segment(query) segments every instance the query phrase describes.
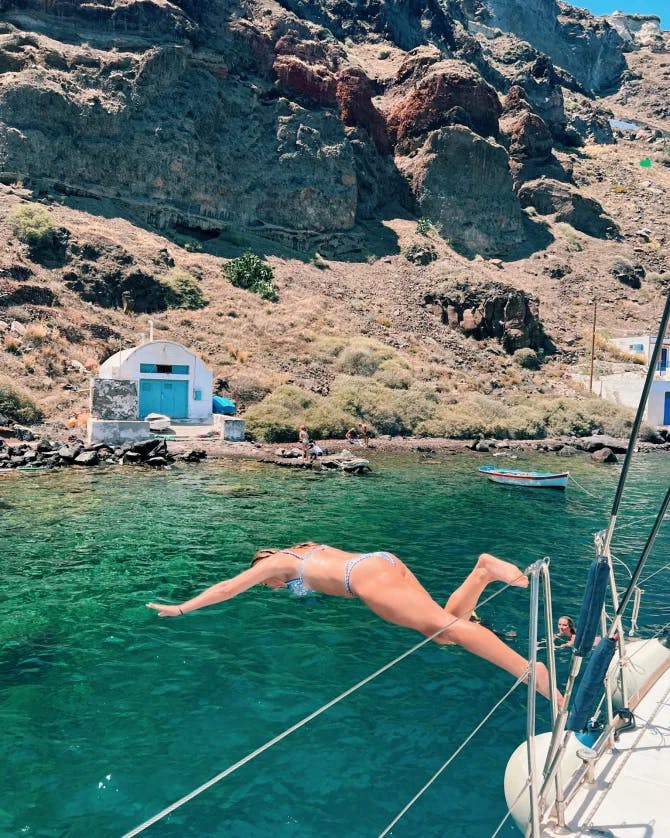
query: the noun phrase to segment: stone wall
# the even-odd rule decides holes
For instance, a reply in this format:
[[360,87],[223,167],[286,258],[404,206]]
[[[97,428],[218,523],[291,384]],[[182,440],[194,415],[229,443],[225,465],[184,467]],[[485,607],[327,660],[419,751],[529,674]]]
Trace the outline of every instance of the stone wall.
[[128,380],[93,378],[91,382],[91,406],[90,410],[92,417],[105,420],[138,420],[139,400],[137,382]]

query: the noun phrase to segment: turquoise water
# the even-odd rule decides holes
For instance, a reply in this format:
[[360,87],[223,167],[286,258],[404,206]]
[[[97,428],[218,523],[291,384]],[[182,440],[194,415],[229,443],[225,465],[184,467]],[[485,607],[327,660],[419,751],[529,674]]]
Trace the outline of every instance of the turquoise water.
[[[143,606],[148,601],[178,601],[244,568],[257,548],[314,539],[361,551],[385,548],[401,555],[438,600],[445,600],[483,549],[526,565],[545,555],[551,556],[555,615],[578,612],[580,585],[592,555],[592,534],[606,523],[619,470],[580,460],[563,461],[590,495],[572,484],[565,493],[497,486],[475,474],[484,457],[447,455],[381,456],[372,452],[374,472],[366,477],[296,473],[255,463],[213,463],[155,472],[117,470],[3,475],[0,479],[1,591],[0,598],[0,836],[121,836],[415,644],[419,635],[381,622],[356,601],[331,599],[293,600],[286,591],[253,590],[234,600],[177,620],[161,620]],[[145,832],[150,836],[377,836],[464,739],[511,684],[511,677],[461,650],[429,644]],[[490,836],[505,813],[501,780],[508,755],[524,736],[526,692],[520,688],[392,831],[394,836]],[[642,547],[670,478],[670,457],[650,454],[634,463],[613,549],[629,565]],[[511,589],[480,610],[499,630],[518,630],[517,648],[524,653],[528,592]],[[668,621],[667,571],[648,583],[639,622],[657,626]],[[666,563],[670,541],[666,523],[653,550],[645,576]],[[523,468],[557,469],[558,459],[540,456],[523,460]],[[508,823],[500,834],[517,835]]]

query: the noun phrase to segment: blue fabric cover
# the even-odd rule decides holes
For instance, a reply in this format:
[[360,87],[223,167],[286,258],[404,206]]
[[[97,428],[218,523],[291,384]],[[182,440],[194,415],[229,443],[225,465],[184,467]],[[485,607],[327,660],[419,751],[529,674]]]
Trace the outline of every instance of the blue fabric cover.
[[577,623],[575,641],[573,649],[575,655],[583,657],[591,651],[597,633],[600,627],[600,620],[609,578],[609,563],[607,557],[600,557],[593,561],[590,567],[582,605]]
[[567,730],[580,731],[586,728],[590,717],[603,690],[603,682],[614,653],[616,644],[615,639],[603,637],[589,659],[587,666],[571,706],[566,725]]
[[212,403],[212,409],[214,414],[235,415],[236,413],[236,405],[234,401],[220,396],[213,396]]

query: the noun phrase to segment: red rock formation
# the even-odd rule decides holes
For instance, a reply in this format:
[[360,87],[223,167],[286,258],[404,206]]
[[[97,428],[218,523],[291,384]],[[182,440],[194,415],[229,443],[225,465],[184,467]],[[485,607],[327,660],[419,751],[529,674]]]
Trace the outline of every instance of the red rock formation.
[[347,126],[364,128],[373,140],[378,150],[383,153],[387,152],[391,148],[384,118],[372,103],[372,92],[370,80],[361,70],[350,68],[339,74],[337,81],[336,96],[343,122]]
[[274,72],[282,87],[286,92],[306,97],[312,102],[322,105],[333,106],[337,103],[336,94],[337,82],[334,76],[323,66],[311,66],[295,56],[287,55],[276,57],[273,66]]
[[462,108],[469,116],[473,130],[483,137],[496,136],[498,132],[498,118],[502,109],[496,91],[478,76],[466,65],[453,61],[445,61],[431,67],[428,73],[401,103],[392,110],[388,118],[389,133],[396,143],[425,133],[448,123],[446,116],[449,111],[457,107]]

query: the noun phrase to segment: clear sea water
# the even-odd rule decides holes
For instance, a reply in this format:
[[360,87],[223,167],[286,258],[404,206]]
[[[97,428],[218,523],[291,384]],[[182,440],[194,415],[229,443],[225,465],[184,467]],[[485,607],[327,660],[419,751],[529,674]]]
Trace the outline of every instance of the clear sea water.
[[[121,836],[414,645],[420,636],[382,622],[356,601],[321,598],[295,601],[287,592],[260,589],[181,619],[161,619],[144,607],[147,601],[178,601],[244,568],[257,547],[316,540],[359,551],[387,548],[403,557],[439,602],[445,600],[484,549],[525,565],[550,555],[555,615],[577,613],[594,532],[606,524],[620,467],[538,456],[517,462],[517,467],[551,470],[567,466],[588,493],[573,484],[564,492],[499,487],[476,475],[486,456],[372,454],[374,471],[366,477],[297,473],[256,463],[219,462],[155,472],[116,469],[0,476],[0,836]],[[225,836],[229,838],[335,836],[377,836],[464,739],[511,684],[510,676],[457,648],[427,645],[145,832],[146,836]],[[508,755],[524,737],[526,690],[516,689],[497,714],[393,829],[393,836],[490,836],[505,813],[502,779]],[[670,479],[670,457],[650,454],[633,462],[613,552],[630,566],[641,549]],[[479,612],[499,630],[517,630],[516,648],[525,654],[528,592],[510,589]],[[668,621],[667,571],[648,582],[640,620],[648,629]],[[645,577],[668,561],[670,537],[666,523],[655,545]],[[508,822],[500,834],[517,835]]]

